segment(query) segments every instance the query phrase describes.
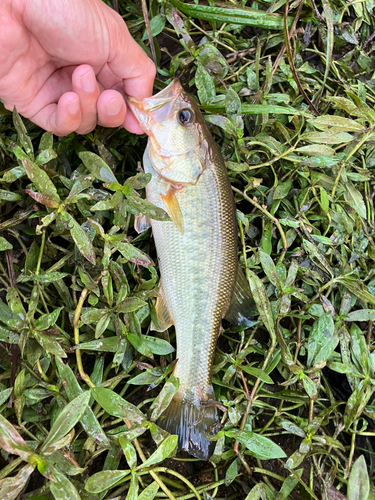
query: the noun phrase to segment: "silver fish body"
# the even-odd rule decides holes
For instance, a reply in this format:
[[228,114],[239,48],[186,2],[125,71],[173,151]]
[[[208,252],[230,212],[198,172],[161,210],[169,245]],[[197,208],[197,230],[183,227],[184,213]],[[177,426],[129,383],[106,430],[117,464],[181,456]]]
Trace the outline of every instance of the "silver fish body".
[[174,323],[177,340],[177,362],[174,374],[179,380],[179,389],[159,424],[173,434],[179,434],[179,445],[198,458],[208,459],[213,444],[206,436],[212,434],[217,418],[211,379],[211,371],[215,348],[222,321],[228,310],[235,287],[238,272],[236,223],[234,201],[224,161],[210,134],[195,102],[183,90],[176,80],[161,92],[140,104],[132,101],[131,108],[150,139],[144,157],[144,170],[153,176],[146,188],[147,200],[169,212],[172,222],[151,221],[156,246],[161,278],[157,307],[163,328]]

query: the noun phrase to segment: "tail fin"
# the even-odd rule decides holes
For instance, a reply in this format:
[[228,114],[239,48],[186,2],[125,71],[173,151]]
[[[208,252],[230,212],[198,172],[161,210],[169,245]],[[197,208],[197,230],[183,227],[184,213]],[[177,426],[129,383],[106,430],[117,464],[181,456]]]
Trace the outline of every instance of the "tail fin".
[[215,442],[208,440],[206,436],[214,435],[215,424],[217,424],[217,410],[215,406],[207,406],[203,404],[195,404],[192,402],[186,402],[178,392],[157,423],[162,428],[171,434],[178,435],[178,449],[183,449],[193,456],[202,460],[208,460],[213,452],[215,446]]

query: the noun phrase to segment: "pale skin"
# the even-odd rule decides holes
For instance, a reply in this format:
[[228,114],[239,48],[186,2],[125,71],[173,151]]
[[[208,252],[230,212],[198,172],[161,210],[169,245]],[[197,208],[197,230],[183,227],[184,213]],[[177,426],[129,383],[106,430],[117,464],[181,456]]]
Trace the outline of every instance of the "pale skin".
[[100,0],[0,0],[0,96],[6,108],[10,110],[15,106],[18,112],[44,129],[62,137],[74,131],[82,135],[93,130],[97,124],[107,127],[116,127],[123,125],[129,132],[142,133],[137,121],[127,108],[124,96],[129,95],[139,99],[151,96],[155,74],[155,66],[131,36],[122,18]]

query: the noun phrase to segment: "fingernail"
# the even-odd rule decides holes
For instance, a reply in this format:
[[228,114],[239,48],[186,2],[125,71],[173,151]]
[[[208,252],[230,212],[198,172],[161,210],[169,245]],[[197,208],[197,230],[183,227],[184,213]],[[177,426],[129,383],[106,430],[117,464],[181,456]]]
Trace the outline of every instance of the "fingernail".
[[117,99],[112,99],[105,107],[106,111],[109,116],[117,115],[120,111],[122,107],[122,103],[121,100]]
[[91,71],[89,71],[81,77],[81,82],[83,90],[90,93],[94,92],[96,87],[96,82],[92,75]]
[[71,115],[75,115],[78,113],[79,109],[79,104],[78,99],[75,99],[75,100],[69,103],[68,104],[67,106],[68,110]]

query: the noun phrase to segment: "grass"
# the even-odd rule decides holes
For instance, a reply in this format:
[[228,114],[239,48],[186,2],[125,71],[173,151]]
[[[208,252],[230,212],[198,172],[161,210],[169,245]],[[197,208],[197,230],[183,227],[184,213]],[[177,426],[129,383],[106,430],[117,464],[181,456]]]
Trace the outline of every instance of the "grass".
[[[154,423],[174,391],[173,367],[175,338],[173,328],[163,334],[149,333],[158,283],[155,251],[150,231],[138,236],[133,229],[134,215],[151,209],[142,199],[148,178],[137,169],[146,140],[121,130],[96,129],[92,134],[57,139],[16,115],[0,109],[0,198],[1,202],[0,235],[0,485],[1,499],[110,499],[197,498],[365,500],[375,498],[373,484],[374,392],[375,248],[374,239],[375,95],[373,53],[373,6],[372,2],[254,1],[248,11],[239,3],[226,1],[226,8],[173,1],[150,2],[149,16],[159,70],[155,90],[163,88],[175,75],[197,99],[226,161],[236,201],[239,229],[239,257],[260,310],[252,327],[242,332],[227,326],[219,339],[212,377],[217,398],[224,410],[213,457],[207,464],[183,455],[174,458],[175,438],[166,436]],[[121,0],[118,6],[134,37],[149,51],[142,6]]]

